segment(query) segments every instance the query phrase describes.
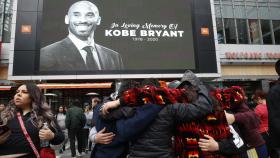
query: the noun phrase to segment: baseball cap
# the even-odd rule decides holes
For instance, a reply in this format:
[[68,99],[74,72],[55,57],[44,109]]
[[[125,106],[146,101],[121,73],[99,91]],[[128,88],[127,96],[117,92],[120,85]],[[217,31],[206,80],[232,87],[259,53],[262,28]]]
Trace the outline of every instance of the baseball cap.
[[189,84],[193,86],[197,86],[201,84],[201,82],[197,76],[190,70],[186,70],[180,82],[180,84],[175,88],[179,88],[186,84]]

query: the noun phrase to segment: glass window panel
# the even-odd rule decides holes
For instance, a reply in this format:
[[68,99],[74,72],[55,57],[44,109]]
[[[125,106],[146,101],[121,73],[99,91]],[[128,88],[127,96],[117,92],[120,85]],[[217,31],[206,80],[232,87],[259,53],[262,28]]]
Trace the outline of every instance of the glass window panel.
[[270,20],[261,20],[261,26],[263,41],[264,44],[272,44],[272,33],[270,27],[271,29],[270,24]]
[[223,27],[222,22],[222,18],[216,18],[217,33],[218,42],[219,44],[223,44],[226,42],[224,42]]
[[3,29],[2,31],[3,25],[3,19],[4,15],[3,17],[4,13],[4,0],[0,0],[0,41],[2,41],[2,35]]
[[234,12],[235,10],[235,17],[238,18],[246,18],[245,7],[244,5],[235,5]]
[[233,0],[235,5],[245,5],[245,4],[244,0]]
[[271,6],[270,9],[270,19],[275,20],[280,20],[280,5],[279,7]]
[[280,20],[274,20],[272,21],[273,23],[273,29],[275,40],[275,44],[280,44]]
[[256,0],[246,0],[246,5],[251,6],[256,6]]
[[279,4],[280,0],[270,0],[270,2],[278,2]]
[[258,10],[259,18],[262,19],[270,19],[270,17],[269,8],[267,7],[259,7]]
[[268,0],[257,0],[259,3],[266,2],[266,3],[270,1]]
[[220,5],[215,5],[215,11],[216,17],[219,17],[220,19],[221,15],[221,10]]
[[220,4],[220,0],[214,0],[214,4]]
[[3,12],[3,11],[4,7],[3,9],[4,5],[4,0],[0,0],[0,11]]
[[234,19],[225,18],[224,20],[225,32],[226,39],[226,43],[231,44],[236,44],[236,34],[235,30]]
[[258,20],[254,19],[248,19],[249,27],[249,29],[251,41],[252,44],[260,44],[260,36],[259,25]]
[[262,0],[264,1],[260,1],[260,0],[258,2],[258,6],[266,6],[267,8],[268,4],[268,1]]
[[259,6],[258,9],[258,14],[260,19],[270,19],[270,15],[269,11],[268,4],[267,2],[259,2],[258,5]]
[[277,2],[272,0],[270,0],[269,5],[270,7],[274,7],[279,8],[280,6],[280,0],[277,0]]
[[237,5],[244,5],[244,3],[245,5],[244,0],[234,0],[234,4]]
[[256,5],[252,5],[255,4],[250,2],[246,7],[247,15],[248,18],[253,19],[257,19],[257,9]]
[[249,43],[248,38],[248,32],[247,28],[246,19],[236,19],[237,26],[238,38],[240,44],[247,44]]
[[225,5],[232,5],[232,0],[222,0],[221,3]]
[[222,12],[223,10],[222,14],[223,12],[223,17],[228,18],[233,18],[233,9],[232,5],[223,5]]
[[6,0],[5,9],[5,14],[3,24],[4,24],[3,29],[3,37],[2,41],[6,43],[9,43],[10,42],[11,34],[11,30],[12,14],[13,13],[12,8],[13,0]]

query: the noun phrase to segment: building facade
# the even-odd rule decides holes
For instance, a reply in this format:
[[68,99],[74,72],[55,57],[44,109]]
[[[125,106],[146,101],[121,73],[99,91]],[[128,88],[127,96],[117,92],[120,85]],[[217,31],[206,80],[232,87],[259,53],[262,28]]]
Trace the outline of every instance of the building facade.
[[0,47],[0,78],[1,82],[0,83],[7,79],[7,75],[8,75],[7,71],[9,60],[9,54],[11,46],[11,41],[12,19],[15,18],[14,14],[16,13],[15,10],[16,8],[13,6],[15,5],[14,0],[1,0],[0,3]]
[[11,41],[12,35],[11,37],[12,31],[12,24],[12,19],[16,18],[15,17],[15,9],[16,11],[15,5],[15,1],[13,0],[1,0],[0,3],[0,54],[0,102],[2,102],[7,103],[12,95],[14,93],[10,90],[13,85],[14,85],[12,82],[8,81],[8,67],[10,50],[12,47]]
[[277,78],[274,66],[275,61],[280,58],[280,0],[211,0],[216,46],[216,51],[221,67],[221,78],[217,79],[225,85],[230,85],[235,82],[240,84],[244,84],[244,86],[251,87],[251,91],[257,88],[261,88],[268,91],[269,83]]

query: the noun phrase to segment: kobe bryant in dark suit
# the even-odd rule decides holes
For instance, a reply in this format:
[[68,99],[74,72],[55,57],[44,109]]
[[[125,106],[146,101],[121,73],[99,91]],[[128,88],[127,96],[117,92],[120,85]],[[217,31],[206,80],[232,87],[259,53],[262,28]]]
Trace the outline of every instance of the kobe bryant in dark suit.
[[87,1],[78,1],[71,5],[65,18],[65,22],[68,26],[69,33],[67,37],[62,40],[47,46],[41,49],[40,54],[40,71],[73,71],[96,70],[119,70],[123,69],[123,63],[120,54],[115,51],[95,43],[94,38],[94,32],[98,25],[100,25],[101,19],[99,15],[99,11],[96,5],[91,2]]

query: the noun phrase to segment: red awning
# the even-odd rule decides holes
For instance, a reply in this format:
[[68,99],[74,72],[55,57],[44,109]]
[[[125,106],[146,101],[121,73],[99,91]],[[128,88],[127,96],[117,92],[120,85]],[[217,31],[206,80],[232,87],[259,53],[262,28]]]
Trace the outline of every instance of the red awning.
[[89,88],[111,88],[111,84],[113,83],[109,82],[107,83],[81,83],[65,84],[57,84],[49,83],[41,84],[37,84],[37,86],[38,86],[42,89],[72,89]]
[[11,86],[0,86],[0,91],[7,91],[11,90]]

